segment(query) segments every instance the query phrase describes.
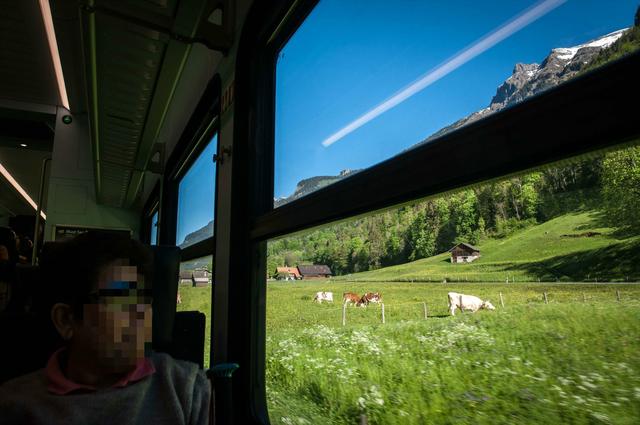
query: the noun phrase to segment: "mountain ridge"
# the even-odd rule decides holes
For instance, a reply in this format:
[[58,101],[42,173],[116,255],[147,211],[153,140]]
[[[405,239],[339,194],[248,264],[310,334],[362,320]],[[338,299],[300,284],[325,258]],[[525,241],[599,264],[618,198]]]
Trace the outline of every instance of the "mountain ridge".
[[[445,134],[486,117],[491,114],[516,104],[532,96],[554,87],[575,76],[589,66],[599,53],[614,45],[631,28],[623,28],[578,45],[570,47],[561,47],[553,48],[540,64],[534,63],[516,63],[510,76],[501,84],[497,87],[496,92],[487,107],[472,113],[444,127],[406,150],[428,143]],[[286,197],[274,198],[274,209],[279,207],[358,172],[359,170],[345,169],[335,176],[316,176],[307,178],[298,182],[294,193]],[[180,247],[195,243],[213,235],[213,219],[205,226],[187,235]]]
[[441,136],[485,117],[493,113],[514,105],[528,98],[558,85],[575,76],[585,68],[602,50],[606,49],[620,39],[629,28],[625,28],[609,33],[583,44],[571,47],[560,47],[552,49],[551,51],[540,64],[534,63],[530,64],[516,63],[511,75],[497,88],[496,93],[491,100],[488,107],[472,113],[444,127],[410,148],[427,143]]

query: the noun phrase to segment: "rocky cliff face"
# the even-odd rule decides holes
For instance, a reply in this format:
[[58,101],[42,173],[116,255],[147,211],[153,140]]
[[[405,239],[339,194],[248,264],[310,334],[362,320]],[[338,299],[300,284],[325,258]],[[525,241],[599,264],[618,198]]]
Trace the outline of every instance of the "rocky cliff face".
[[606,35],[587,43],[572,47],[553,49],[541,64],[529,64],[519,63],[515,65],[512,75],[499,86],[488,107],[459,120],[433,134],[419,144],[428,142],[470,123],[485,117],[490,114],[515,104],[555,86],[573,77],[592,61],[600,52],[615,43],[628,29],[622,29]]
[[341,171],[337,176],[318,176],[302,180],[297,185],[293,194],[288,197],[274,198],[274,207],[276,208],[313,192],[338,181],[359,171],[357,170],[346,169]]
[[194,244],[207,238],[212,236],[214,232],[214,223],[212,219],[207,225],[191,233],[186,236],[183,243],[178,246],[182,248]]

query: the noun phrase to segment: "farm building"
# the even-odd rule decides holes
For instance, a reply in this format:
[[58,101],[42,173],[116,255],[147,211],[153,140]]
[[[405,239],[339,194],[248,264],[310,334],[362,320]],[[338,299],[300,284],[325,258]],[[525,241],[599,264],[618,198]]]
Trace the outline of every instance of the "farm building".
[[277,267],[276,269],[275,278],[279,280],[294,280],[301,279],[301,275],[297,267]]
[[196,269],[194,270],[190,270],[180,271],[179,278],[179,284],[183,284],[200,287],[209,285],[212,283],[211,274],[207,269]]
[[192,271],[188,270],[181,270],[179,274],[179,284],[189,285],[193,285],[193,280]]
[[311,279],[330,278],[332,274],[330,268],[326,265],[299,265],[298,269],[302,279]]
[[206,286],[210,285],[212,281],[211,277],[211,273],[206,269],[197,269],[193,271],[193,278],[194,286],[200,287],[202,286]]
[[480,251],[478,248],[471,245],[463,242],[456,245],[448,251],[451,252],[451,263],[466,263],[471,262],[475,260],[480,257]]

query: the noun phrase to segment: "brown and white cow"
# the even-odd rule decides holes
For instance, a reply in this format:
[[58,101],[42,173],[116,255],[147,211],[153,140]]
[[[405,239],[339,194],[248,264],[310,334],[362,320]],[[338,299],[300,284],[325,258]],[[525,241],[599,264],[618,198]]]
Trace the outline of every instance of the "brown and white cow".
[[379,292],[366,292],[361,298],[359,302],[360,306],[366,306],[370,303],[381,303],[382,300],[381,295]]
[[345,292],[344,294],[343,292],[343,304],[353,304],[357,306],[360,302],[361,297],[356,293],[349,292]]
[[479,298],[475,296],[462,294],[453,292],[449,292],[448,295],[449,309],[452,316],[454,316],[456,308],[458,308],[463,312],[466,310],[470,311],[475,312],[480,309],[495,310],[495,307],[488,301],[484,301]]

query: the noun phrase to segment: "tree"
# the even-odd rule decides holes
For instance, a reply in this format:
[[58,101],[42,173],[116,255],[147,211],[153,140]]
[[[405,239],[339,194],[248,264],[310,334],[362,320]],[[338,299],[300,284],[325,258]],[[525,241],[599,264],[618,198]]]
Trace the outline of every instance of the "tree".
[[606,218],[613,227],[627,227],[633,229],[640,229],[640,147],[637,146],[607,154],[603,162],[602,187],[602,193],[604,201],[604,208],[607,213]]

